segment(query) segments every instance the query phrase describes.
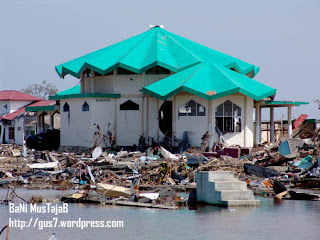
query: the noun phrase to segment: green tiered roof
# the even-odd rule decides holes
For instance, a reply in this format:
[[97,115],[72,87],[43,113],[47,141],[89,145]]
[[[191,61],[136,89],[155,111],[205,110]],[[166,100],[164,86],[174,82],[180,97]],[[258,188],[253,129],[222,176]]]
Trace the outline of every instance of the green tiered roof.
[[214,50],[174,34],[159,27],[155,27],[143,33],[102,49],[96,51],[57,66],[56,70],[60,77],[70,74],[78,78],[83,69],[87,67],[101,74],[105,74],[119,67],[121,67],[136,73],[141,73],[150,68],[157,65],[168,69],[174,72],[178,72],[189,67],[199,63],[209,61],[215,64],[229,68],[234,68],[242,74],[246,74],[254,70],[254,75],[259,71],[258,67],[238,59]]
[[[260,100],[275,94],[276,90],[252,79],[246,76],[246,74],[256,75],[259,70],[256,66],[204,46],[169,32],[159,27],[154,27],[148,31],[118,43],[57,66],[56,70],[60,77],[70,74],[79,78],[82,71],[86,68],[91,69],[101,74],[106,74],[119,67],[126,69],[139,74],[155,66],[160,66],[174,72],[175,74],[147,86],[141,90],[160,99],[164,100],[183,90],[209,100],[236,93],[240,93],[248,96],[256,100]],[[74,89],[80,97],[80,89]],[[66,93],[70,97],[74,94]]]

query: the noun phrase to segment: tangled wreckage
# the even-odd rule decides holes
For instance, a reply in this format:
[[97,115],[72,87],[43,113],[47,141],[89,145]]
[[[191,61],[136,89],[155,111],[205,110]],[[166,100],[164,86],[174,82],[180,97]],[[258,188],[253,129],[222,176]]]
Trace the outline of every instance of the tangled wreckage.
[[[276,196],[277,199],[292,199],[319,200],[319,195],[299,192],[298,188],[320,188],[320,160],[319,156],[320,142],[320,130],[316,129],[313,138],[305,139],[287,139],[274,143],[267,143],[256,146],[250,151],[237,147],[229,147],[216,143],[211,151],[207,152],[192,148],[180,153],[172,153],[162,147],[150,147],[143,151],[112,151],[98,147],[75,153],[68,152],[38,151],[19,146],[9,145],[0,145],[0,185],[13,190],[18,187],[24,187],[28,189],[57,189],[61,190],[74,189],[79,191],[69,196],[65,196],[61,200],[65,202],[75,202],[113,204],[133,206],[175,209],[179,206],[187,204],[188,199],[181,197],[177,192],[185,191],[190,192],[196,190],[196,174],[200,171],[232,171],[235,177],[245,181],[248,187],[256,193],[272,196]],[[37,195],[29,201],[35,202],[46,201]],[[189,204],[194,200],[195,191],[190,195]],[[12,201],[7,199],[2,202]]]

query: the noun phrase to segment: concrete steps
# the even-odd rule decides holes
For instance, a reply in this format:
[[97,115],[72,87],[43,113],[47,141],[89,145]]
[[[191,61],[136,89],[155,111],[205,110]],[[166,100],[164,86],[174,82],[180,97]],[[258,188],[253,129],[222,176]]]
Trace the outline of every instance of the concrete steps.
[[252,190],[247,190],[247,183],[240,181],[234,177],[234,173],[230,171],[212,171],[208,172],[202,171],[204,172],[198,172],[196,177],[197,187],[197,201],[215,205],[236,206],[256,206],[260,204],[259,200],[255,200]]
[[208,181],[212,182],[217,181],[228,181],[228,180],[232,181],[237,180],[234,177],[234,173],[231,171],[214,171],[214,174],[209,174],[204,176],[208,179]]
[[250,190],[223,190],[218,192],[222,193],[221,194],[221,201],[236,200],[254,200],[253,192]]
[[238,180],[236,181],[220,181],[214,182],[214,187],[216,191],[225,190],[247,190],[247,186],[246,182],[243,182]]

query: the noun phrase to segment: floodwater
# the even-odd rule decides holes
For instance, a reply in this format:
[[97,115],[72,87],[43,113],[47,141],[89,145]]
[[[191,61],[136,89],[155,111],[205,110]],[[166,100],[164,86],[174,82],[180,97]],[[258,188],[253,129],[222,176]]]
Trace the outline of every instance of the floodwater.
[[[0,232],[2,227],[9,223],[9,218],[29,222],[31,218],[38,219],[37,225],[22,229],[15,227],[11,227],[9,233],[9,239],[26,240],[48,239],[54,232],[58,240],[67,239],[114,239],[195,239],[248,240],[255,239],[262,240],[279,239],[320,240],[320,201],[298,201],[284,200],[279,203],[275,203],[272,198],[266,198],[260,197],[261,203],[260,207],[235,207],[229,210],[223,207],[205,206],[189,209],[185,207],[178,210],[167,210],[84,204],[68,204],[68,213],[51,214],[37,213],[9,213],[8,205],[0,205]],[[82,229],[76,226],[70,227],[56,227],[44,226],[55,217],[60,221],[77,221],[81,220],[96,221],[123,221],[123,228],[89,227]],[[49,198],[58,197],[66,194],[66,192],[50,190],[29,191],[24,189],[17,189],[18,195],[29,200],[31,195],[38,194]],[[0,200],[5,199],[7,190],[0,188]],[[43,229],[39,231],[39,222],[42,222]],[[0,238],[5,240],[5,230]]]

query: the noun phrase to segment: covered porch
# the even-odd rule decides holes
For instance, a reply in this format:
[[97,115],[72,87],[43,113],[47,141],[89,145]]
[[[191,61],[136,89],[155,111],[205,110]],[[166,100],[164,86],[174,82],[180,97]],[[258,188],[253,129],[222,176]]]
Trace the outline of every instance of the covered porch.
[[51,105],[43,106],[34,106],[26,107],[26,112],[35,112],[37,115],[37,122],[36,133],[42,133],[46,131],[48,129],[60,129],[60,112],[59,105],[55,105],[55,101],[51,101]]
[[270,142],[274,142],[275,140],[275,130],[274,109],[277,108],[287,108],[287,137],[290,138],[292,137],[292,107],[294,107],[302,105],[309,104],[308,102],[288,101],[277,101],[267,100],[263,100],[261,101],[256,101],[254,105],[255,111],[255,126],[254,143],[256,144],[260,144],[261,142],[262,136],[261,138],[262,133],[261,122],[262,124],[261,116],[261,112],[262,108],[269,108],[270,112]]
[[[161,106],[160,101],[165,101],[170,103],[170,110],[172,113],[169,119],[172,120],[172,128],[170,123],[170,129],[175,136],[182,137],[185,130],[193,132],[191,143],[194,146],[198,145],[202,135],[207,131],[210,136],[210,145],[223,139],[230,145],[239,145],[245,147],[253,147],[253,104],[254,100],[257,102],[272,96],[276,93],[276,89],[271,88],[248,77],[240,74],[235,71],[207,62],[202,63],[146,86],[142,90],[146,95],[155,98],[157,102],[156,107],[161,113]],[[147,96],[147,105],[150,105],[149,100]]]

